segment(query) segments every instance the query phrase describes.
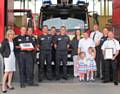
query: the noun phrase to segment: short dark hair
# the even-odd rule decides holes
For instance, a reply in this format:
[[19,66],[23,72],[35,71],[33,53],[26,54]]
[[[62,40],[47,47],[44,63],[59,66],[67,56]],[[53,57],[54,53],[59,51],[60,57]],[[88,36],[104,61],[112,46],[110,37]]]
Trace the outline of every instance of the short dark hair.
[[66,26],[62,26],[59,28],[65,28],[66,30]]
[[41,28],[47,27],[48,29],[48,25],[43,25],[43,27]]
[[56,29],[56,27],[54,26],[52,26],[51,29]]

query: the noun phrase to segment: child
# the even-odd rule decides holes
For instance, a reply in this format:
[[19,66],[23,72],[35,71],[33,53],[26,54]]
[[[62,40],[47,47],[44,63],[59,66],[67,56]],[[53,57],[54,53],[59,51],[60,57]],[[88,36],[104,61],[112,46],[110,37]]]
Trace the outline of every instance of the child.
[[84,52],[80,52],[79,57],[79,72],[80,74],[79,79],[80,81],[84,81],[85,79],[85,77],[87,70],[86,57],[85,53]]
[[89,47],[88,50],[87,62],[88,64],[87,63],[88,67],[87,78],[87,82],[89,80],[94,81],[94,74],[96,70],[96,64],[95,59],[96,53],[94,48],[93,47]]

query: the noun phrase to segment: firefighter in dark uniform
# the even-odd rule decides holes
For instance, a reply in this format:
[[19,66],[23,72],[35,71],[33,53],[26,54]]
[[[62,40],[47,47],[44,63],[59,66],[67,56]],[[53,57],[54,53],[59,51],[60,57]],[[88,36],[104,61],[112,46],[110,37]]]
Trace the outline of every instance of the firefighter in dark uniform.
[[70,43],[69,37],[65,34],[66,32],[66,27],[65,26],[61,26],[60,31],[60,35],[56,36],[55,41],[56,55],[56,80],[59,80],[60,78],[60,73],[59,75],[60,70],[59,72],[60,68],[60,64],[62,60],[63,68],[63,79],[67,80],[68,79],[67,74],[67,50],[69,47],[69,41]]
[[52,37],[53,42],[52,49],[52,63],[54,63],[54,65],[52,67],[53,78],[55,75],[55,69],[56,59],[55,61],[56,57],[55,59],[56,55],[56,50],[54,46],[54,43],[56,35],[56,29],[53,25],[50,30],[50,33]]
[[34,63],[36,63],[36,55],[37,51],[36,53],[37,47],[37,39],[33,34],[33,29],[32,28],[28,28],[27,33],[27,34],[30,38],[30,40],[33,45],[35,49],[32,51],[33,59]]
[[34,47],[34,49],[30,51],[29,50],[30,57],[28,57],[33,59],[32,65],[31,63],[30,67],[32,71],[32,75],[31,84],[30,85],[34,86],[38,86],[38,84],[36,83],[34,83],[34,65],[36,62],[36,51],[37,45],[37,41],[36,37],[33,36],[33,29],[29,27],[27,31],[27,35],[28,35],[30,39],[30,44],[31,42]]
[[31,67],[31,64],[33,64],[33,59],[28,57],[31,57],[31,54],[28,53],[30,52],[35,48],[25,49],[24,49],[20,46],[23,45],[26,43],[32,43],[30,41],[30,37],[26,35],[26,27],[21,27],[21,28],[20,32],[21,30],[21,35],[18,35],[15,39],[16,56],[18,60],[19,69],[20,77],[20,84],[21,88],[25,88],[26,84],[26,80],[29,85],[30,85],[33,83],[31,82],[33,77],[32,76],[32,71],[33,71]]
[[44,64],[46,60],[46,75],[48,80],[52,80],[52,73],[51,62],[52,54],[51,56],[52,44],[52,36],[48,34],[48,27],[46,24],[45,27],[44,25],[42,29],[43,35],[39,36],[38,39],[38,43],[40,50],[40,57],[39,72],[39,79],[38,77],[39,82],[43,80],[44,72]]
[[[53,26],[52,25],[50,32],[50,33],[52,36],[53,43],[54,43],[56,35],[56,28]],[[55,61],[55,51],[56,51],[54,47],[54,45],[52,45],[52,60],[55,64],[56,59]]]
[[[100,40],[100,46],[99,44],[100,48],[101,48],[101,47],[106,40],[107,40],[108,36],[108,32],[109,32],[107,28],[106,27],[104,28],[102,34],[103,32],[103,35]],[[100,52],[101,58],[100,58],[102,66],[101,65],[102,69],[102,78],[100,79],[104,80],[104,79],[105,73],[104,75],[105,71],[105,67],[103,66],[105,66],[104,62],[105,64],[103,54],[102,53],[102,49]]]

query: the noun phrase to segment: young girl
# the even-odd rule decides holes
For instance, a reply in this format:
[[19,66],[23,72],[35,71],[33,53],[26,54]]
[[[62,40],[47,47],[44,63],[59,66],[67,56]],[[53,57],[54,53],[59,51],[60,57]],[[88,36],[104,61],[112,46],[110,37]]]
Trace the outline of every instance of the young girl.
[[88,64],[87,63],[88,66],[87,79],[88,80],[94,81],[94,74],[96,70],[96,64],[95,59],[96,53],[94,48],[93,47],[89,47],[88,50],[87,62]]
[[80,52],[79,57],[79,72],[80,74],[79,79],[80,81],[84,81],[85,79],[85,77],[87,70],[86,57],[85,53],[84,52]]

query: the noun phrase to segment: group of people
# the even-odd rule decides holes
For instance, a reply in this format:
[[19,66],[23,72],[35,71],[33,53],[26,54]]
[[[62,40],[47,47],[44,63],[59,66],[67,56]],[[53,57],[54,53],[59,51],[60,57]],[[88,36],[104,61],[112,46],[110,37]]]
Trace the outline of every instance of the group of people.
[[[114,37],[114,33],[110,31],[106,28],[103,29],[103,33],[99,31],[98,25],[94,24],[94,30],[89,36],[88,32],[84,32],[82,33],[83,37],[81,37],[81,33],[79,29],[76,30],[74,38],[71,41],[69,38],[66,34],[66,29],[65,25],[60,27],[60,32],[56,33],[56,29],[53,25],[49,33],[48,29],[48,25],[44,25],[42,29],[42,35],[38,36],[37,38],[33,36],[33,32],[32,28],[21,27],[21,31],[20,29],[21,34],[15,37],[14,36],[15,34],[13,30],[8,30],[6,33],[6,37],[3,41],[1,46],[0,51],[4,59],[4,71],[2,87],[2,91],[6,94],[8,88],[12,90],[14,89],[11,82],[12,82],[13,72],[17,71],[16,70],[16,61],[19,67],[20,81],[20,87],[25,89],[26,85],[33,86],[38,86],[38,84],[34,82],[34,64],[36,61],[36,52],[38,51],[40,52],[39,56],[38,73],[38,81],[42,81],[45,73],[48,80],[52,80],[54,78],[59,81],[62,78],[66,80],[68,79],[67,72],[67,54],[69,47],[71,50],[71,54],[73,58],[74,71],[73,73],[75,77],[79,77],[80,82],[81,81],[94,81],[95,79],[95,72],[97,73],[96,77],[100,78],[101,76],[101,70],[102,72],[102,78],[104,83],[108,82],[112,79],[115,85],[118,85],[117,76],[117,61],[116,57],[118,56],[120,48],[120,44],[119,43]],[[105,54],[106,54],[108,48],[113,50],[112,55],[114,56],[111,58],[105,58]],[[55,67],[55,77],[54,77],[53,76],[52,63],[53,60]],[[60,67],[62,61],[63,69],[63,75],[61,76],[60,71]],[[46,69],[45,66],[45,62],[46,64]],[[111,74],[111,70],[112,72],[112,77]],[[45,71],[46,73],[43,72]]]
[[[74,50],[75,49],[76,49],[76,53],[73,55],[74,69],[74,77],[79,76],[80,81],[84,80],[89,81],[94,81],[94,78],[100,78],[104,81],[101,82],[106,83],[112,81],[114,82],[114,85],[118,85],[117,74],[117,66],[118,62],[117,61],[117,57],[119,53],[120,47],[119,41],[114,38],[114,33],[106,28],[103,29],[103,32],[100,32],[98,27],[99,26],[95,24],[94,27],[94,31],[90,33],[90,37],[87,32],[84,32],[83,35],[84,36],[81,40],[79,37],[79,35],[77,32],[76,35],[77,35],[75,39],[72,40],[74,41],[73,43],[74,45],[72,46]],[[77,44],[75,47],[75,42]],[[94,74],[96,71],[96,75]]]

